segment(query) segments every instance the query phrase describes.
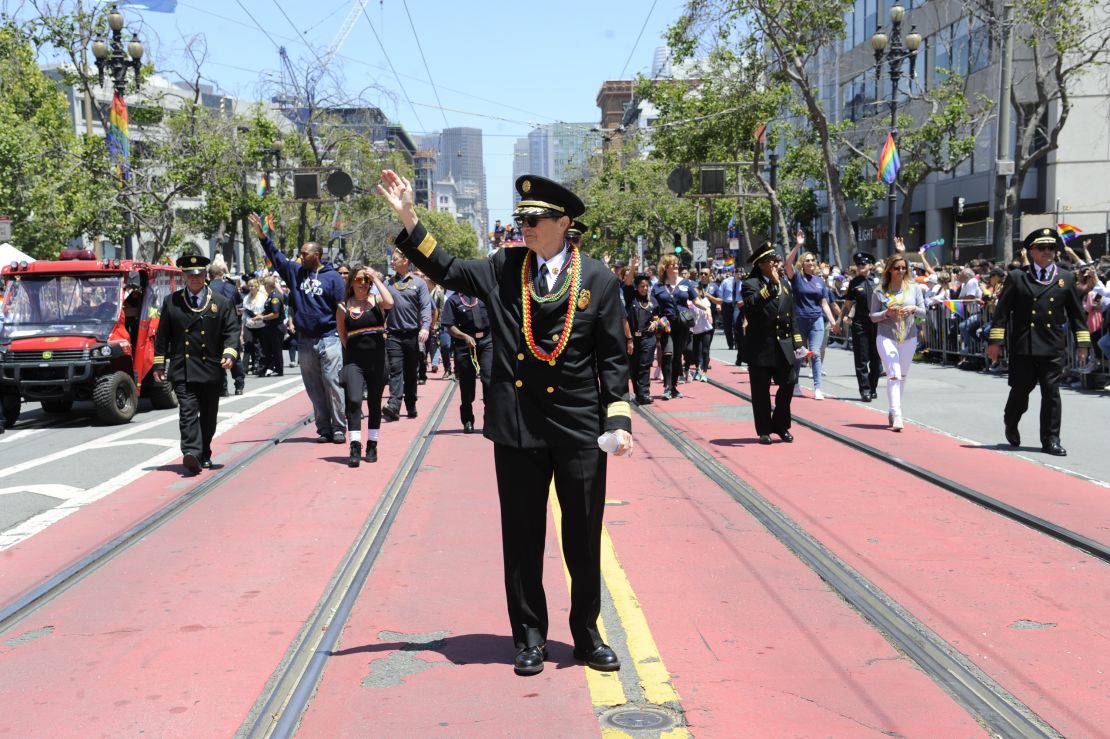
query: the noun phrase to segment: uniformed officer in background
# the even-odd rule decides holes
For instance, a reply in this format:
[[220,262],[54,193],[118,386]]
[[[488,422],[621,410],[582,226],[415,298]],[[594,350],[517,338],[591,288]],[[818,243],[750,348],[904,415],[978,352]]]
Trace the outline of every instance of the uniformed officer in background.
[[850,281],[845,294],[841,317],[850,323],[855,371],[861,400],[868,403],[876,397],[878,382],[882,369],[877,347],[877,326],[869,317],[869,299],[878,283],[878,278],[872,275],[875,260],[872,254],[860,251],[852,256],[857,269],[857,275]]
[[650,391],[650,373],[656,350],[656,333],[661,327],[662,310],[651,294],[650,275],[640,273],[634,277],[634,290],[626,298],[626,313],[632,340],[631,363],[631,376],[636,403],[640,405],[647,405],[653,402]]
[[493,340],[490,323],[485,304],[482,300],[455,291],[446,299],[440,321],[452,337],[452,347],[456,377],[459,384],[461,397],[460,412],[464,433],[473,433],[475,416],[473,410],[476,387],[476,378],[480,376],[483,392],[483,402],[487,402],[493,359]]
[[548,491],[553,478],[562,514],[563,549],[571,580],[570,626],[575,657],[596,670],[619,670],[620,659],[603,641],[597,626],[601,593],[600,552],[605,496],[607,455],[599,448],[602,440],[619,456],[633,450],[628,389],[628,362],[618,279],[603,263],[584,254],[564,239],[571,222],[586,210],[580,199],[560,184],[527,174],[515,181],[521,199],[514,214],[528,248],[500,249],[487,259],[462,260],[441,249],[417,218],[410,182],[387,169],[378,188],[405,225],[395,243],[415,264],[444,286],[484,300],[494,334],[492,377],[485,405],[484,435],[494,442],[494,458],[500,503],[505,582],[510,622],[517,651],[513,669],[522,676],[540,673],[547,655],[548,613],[542,579]]
[[153,363],[153,379],[157,384],[167,380],[172,384],[179,403],[179,422],[184,466],[192,475],[212,466],[211,442],[216,429],[219,400],[225,372],[239,355],[239,332],[234,307],[204,284],[208,258],[198,255],[185,255],[176,260],[185,275],[185,288],[169,295],[163,301],[155,342],[155,355]]
[[1066,451],[1060,444],[1061,412],[1062,408],[1058,385],[1065,369],[1068,332],[1075,332],[1078,361],[1085,364],[1091,341],[1074,274],[1055,263],[1056,253],[1063,248],[1063,241],[1056,230],[1042,227],[1026,236],[1024,245],[1032,264],[1010,272],[998,297],[988,338],[987,355],[993,363],[999,361],[1002,345],[1008,342],[1010,391],[1004,412],[1004,430],[1007,441],[1015,447],[1020,446],[1019,421],[1028,407],[1030,392],[1039,384],[1041,389],[1040,438],[1043,452],[1057,456],[1066,456]]
[[[209,283],[209,288],[224,297],[230,304],[234,306],[237,325],[241,324],[243,308],[243,297],[237,286],[227,279],[228,267],[222,256],[217,254],[208,265]],[[241,358],[236,357],[231,372],[235,395],[242,395],[245,387],[245,372]],[[225,372],[222,382],[221,397],[227,397],[227,381]]]
[[263,346],[264,368],[260,376],[282,376],[284,366],[282,348],[282,332],[286,319],[285,296],[278,284],[277,278],[271,274],[262,279],[267,293],[266,303],[261,316],[263,324],[260,334]]
[[[772,444],[771,433],[777,434],[784,442],[792,442],[791,425],[791,401],[797,378],[795,370],[795,353],[802,344],[801,336],[795,330],[792,297],[782,271],[782,258],[769,241],[764,243],[749,260],[755,267],[740,286],[747,326],[744,346],[745,360],[748,364],[755,426],[761,444]],[[778,385],[773,412],[770,400],[770,387],[772,379]],[[859,308],[865,317],[867,308]]]

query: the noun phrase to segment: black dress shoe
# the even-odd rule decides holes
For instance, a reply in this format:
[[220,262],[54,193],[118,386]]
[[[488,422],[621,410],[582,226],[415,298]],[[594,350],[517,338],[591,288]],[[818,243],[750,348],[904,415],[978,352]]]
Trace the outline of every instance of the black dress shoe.
[[516,656],[514,660],[514,670],[516,674],[524,676],[539,674],[544,669],[544,661],[547,656],[547,651],[544,645],[524,648]]
[[183,464],[189,473],[194,475],[200,472],[201,468],[201,464],[200,460],[196,455],[187,453],[183,455]]
[[870,392],[865,390],[860,392],[861,401],[866,402],[871,402],[873,396]]
[[211,458],[205,457],[200,460],[200,464],[201,468],[206,469],[212,469],[213,465]]
[[1067,452],[1060,444],[1058,440],[1051,440],[1042,446],[1042,451],[1050,455],[1062,457],[1067,456]]
[[588,649],[575,648],[573,653],[575,658],[586,663],[591,668],[601,671],[616,671],[620,669],[620,660],[612,649],[603,643]]
[[474,431],[474,425],[472,421],[466,421],[463,425],[463,429],[464,433],[468,434],[472,434]]
[[320,434],[315,440],[316,443],[329,443],[331,440],[331,434]]
[[1020,433],[1017,427],[1012,427],[1006,426],[1004,432],[1006,440],[1011,446],[1020,447],[1021,443]]
[[237,387],[233,393],[237,396],[242,396],[244,392],[244,388],[240,387]]
[[785,431],[780,433],[776,432],[782,441],[788,443],[793,443],[794,439],[793,435],[789,431]]
[[770,445],[772,442],[770,435],[764,434],[760,435],[758,440],[761,445]]
[[413,410],[409,410],[406,415],[410,419],[414,419],[418,417],[418,413],[414,408]]

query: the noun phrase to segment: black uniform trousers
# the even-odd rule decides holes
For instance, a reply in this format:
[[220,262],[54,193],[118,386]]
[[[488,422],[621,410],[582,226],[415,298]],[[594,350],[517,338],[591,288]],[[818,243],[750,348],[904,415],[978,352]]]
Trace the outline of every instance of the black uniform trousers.
[[632,380],[635,399],[639,401],[650,399],[651,395],[650,386],[650,372],[656,353],[657,340],[654,334],[633,337],[634,347],[631,358],[630,376]]
[[203,459],[211,459],[211,442],[214,436],[218,421],[218,410],[221,388],[218,382],[203,383],[199,382],[174,382],[174,389],[179,405],[179,424],[182,455],[191,454]]
[[877,335],[877,327],[865,312],[862,318],[857,318],[852,321],[851,328],[852,346],[856,376],[860,394],[866,391],[874,395],[876,392],[881,371],[881,362],[876,345]]
[[[245,372],[242,358],[236,358],[230,371],[234,386],[236,390],[243,390],[245,386]],[[222,390],[226,395],[227,389],[227,371],[224,371]]]
[[735,307],[735,303],[722,303],[721,310],[722,329],[726,339],[728,349],[732,350],[735,346],[734,329]]
[[1059,442],[1062,412],[1062,405],[1058,385],[1064,371],[1064,361],[1062,357],[1046,356],[1010,355],[1008,382],[1010,390],[1004,413],[1004,424],[1010,428],[1017,428],[1019,421],[1028,408],[1030,392],[1039,384],[1041,392],[1040,425],[1040,438],[1043,447],[1051,441]]
[[415,413],[416,409],[419,367],[422,361],[418,329],[411,330],[389,330],[386,346],[389,368],[389,386],[390,396],[386,404],[392,411],[399,412],[403,399],[407,412]]
[[476,372],[469,349],[465,343],[456,341],[453,346],[456,379],[459,385],[461,399],[460,406],[460,419],[462,423],[474,422],[473,402],[476,396],[476,380],[480,377],[483,389],[483,401],[489,397],[489,386],[491,378],[493,358],[493,341],[487,330],[487,336],[478,340],[475,352],[481,370]]
[[[788,431],[791,425],[791,402],[797,378],[792,363],[787,363],[784,357],[779,357],[775,367],[749,365],[749,371],[753,413],[757,436]],[[773,379],[777,385],[773,412],[770,399],[770,386]]]
[[737,352],[735,366],[742,366],[745,343],[743,316],[742,312],[737,311],[734,317],[732,340]]
[[590,448],[567,447],[523,449],[495,443],[494,456],[500,503],[505,585],[509,616],[515,645],[518,649],[545,644],[548,633],[547,603],[542,581],[549,487],[553,478],[561,511],[562,550],[571,579],[570,629],[575,646],[587,650],[603,643],[597,627],[601,596],[600,551],[604,510],[607,455],[595,446]]
[[278,322],[265,324],[259,332],[263,347],[263,358],[262,375],[267,370],[271,370],[278,375],[283,375],[282,333]]

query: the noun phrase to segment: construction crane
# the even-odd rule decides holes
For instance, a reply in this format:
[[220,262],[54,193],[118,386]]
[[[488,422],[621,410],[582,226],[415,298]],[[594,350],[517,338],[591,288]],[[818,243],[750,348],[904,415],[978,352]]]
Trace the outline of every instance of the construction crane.
[[321,62],[321,74],[329,66],[344,44],[357,22],[359,15],[364,12],[369,0],[356,0],[336,35],[332,43]]

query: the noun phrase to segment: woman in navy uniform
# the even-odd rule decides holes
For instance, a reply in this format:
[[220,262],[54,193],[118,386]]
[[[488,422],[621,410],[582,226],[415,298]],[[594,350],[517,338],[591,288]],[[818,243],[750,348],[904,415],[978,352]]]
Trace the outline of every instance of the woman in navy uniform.
[[850,323],[855,371],[861,400],[868,403],[877,396],[878,381],[881,374],[881,359],[876,347],[877,327],[869,316],[870,297],[879,281],[871,275],[874,256],[865,252],[858,252],[852,257],[857,269],[857,275],[851,279],[846,290],[841,317]]
[[184,466],[192,475],[211,466],[211,443],[217,424],[218,406],[226,369],[230,369],[239,354],[239,330],[234,306],[205,285],[207,258],[198,254],[179,257],[176,265],[185,272],[185,288],[169,295],[163,301],[155,342],[155,356],[153,362],[153,380],[160,384],[167,380],[172,384],[179,403],[179,422]]
[[[750,258],[755,267],[740,287],[747,324],[744,359],[748,363],[755,427],[761,444],[772,444],[771,433],[777,434],[784,442],[792,442],[791,425],[791,401],[797,378],[795,370],[795,352],[803,343],[796,331],[793,316],[793,300],[782,272],[782,259],[770,242],[765,242]],[[778,385],[773,412],[770,400],[771,379]]]
[[447,299],[439,322],[446,327],[453,340],[452,344],[455,364],[455,371],[461,394],[460,414],[464,433],[474,433],[474,422],[473,403],[476,393],[476,378],[480,376],[483,389],[483,403],[489,396],[489,388],[493,358],[493,341],[490,323],[485,303],[478,298],[455,291]]
[[661,324],[662,310],[651,294],[650,275],[640,274],[635,277],[634,290],[626,291],[626,313],[630,331],[632,335],[631,374],[636,403],[640,405],[647,405],[653,402],[650,391],[650,372],[656,349],[656,333]]
[[619,670],[619,658],[602,640],[596,623],[600,612],[600,547],[605,499],[606,455],[599,447],[599,434],[612,432],[618,456],[632,451],[627,356],[618,280],[606,266],[565,241],[565,234],[573,219],[586,211],[580,199],[560,184],[528,174],[515,181],[521,199],[513,216],[521,226],[527,248],[500,249],[488,259],[459,260],[442,249],[417,219],[410,182],[387,169],[378,188],[405,225],[395,244],[439,284],[484,300],[494,335],[490,392],[485,403],[484,436],[494,442],[494,459],[500,500],[505,582],[509,616],[517,652],[513,669],[527,676],[542,671],[548,630],[547,604],[542,582],[548,490],[553,478],[562,513],[563,551],[571,579],[570,625],[575,657],[600,670]]
[[999,360],[1002,345],[1008,342],[1010,391],[1004,412],[1004,430],[1007,441],[1015,447],[1020,446],[1019,421],[1028,407],[1030,392],[1039,384],[1041,389],[1040,438],[1043,452],[1057,456],[1066,456],[1066,450],[1060,445],[1061,405],[1058,383],[1065,369],[1068,331],[1075,332],[1078,361],[1085,364],[1091,341],[1074,274],[1055,264],[1056,251],[1063,249],[1063,242],[1056,229],[1036,229],[1025,238],[1024,245],[1032,261],[1030,265],[1010,271],[998,297],[988,337],[987,355],[993,364]]
[[282,334],[281,330],[286,320],[285,299],[275,277],[268,276],[263,279],[263,283],[268,291],[264,310],[261,316],[263,323],[260,333],[262,338],[264,363],[263,376],[274,375],[283,376]]

